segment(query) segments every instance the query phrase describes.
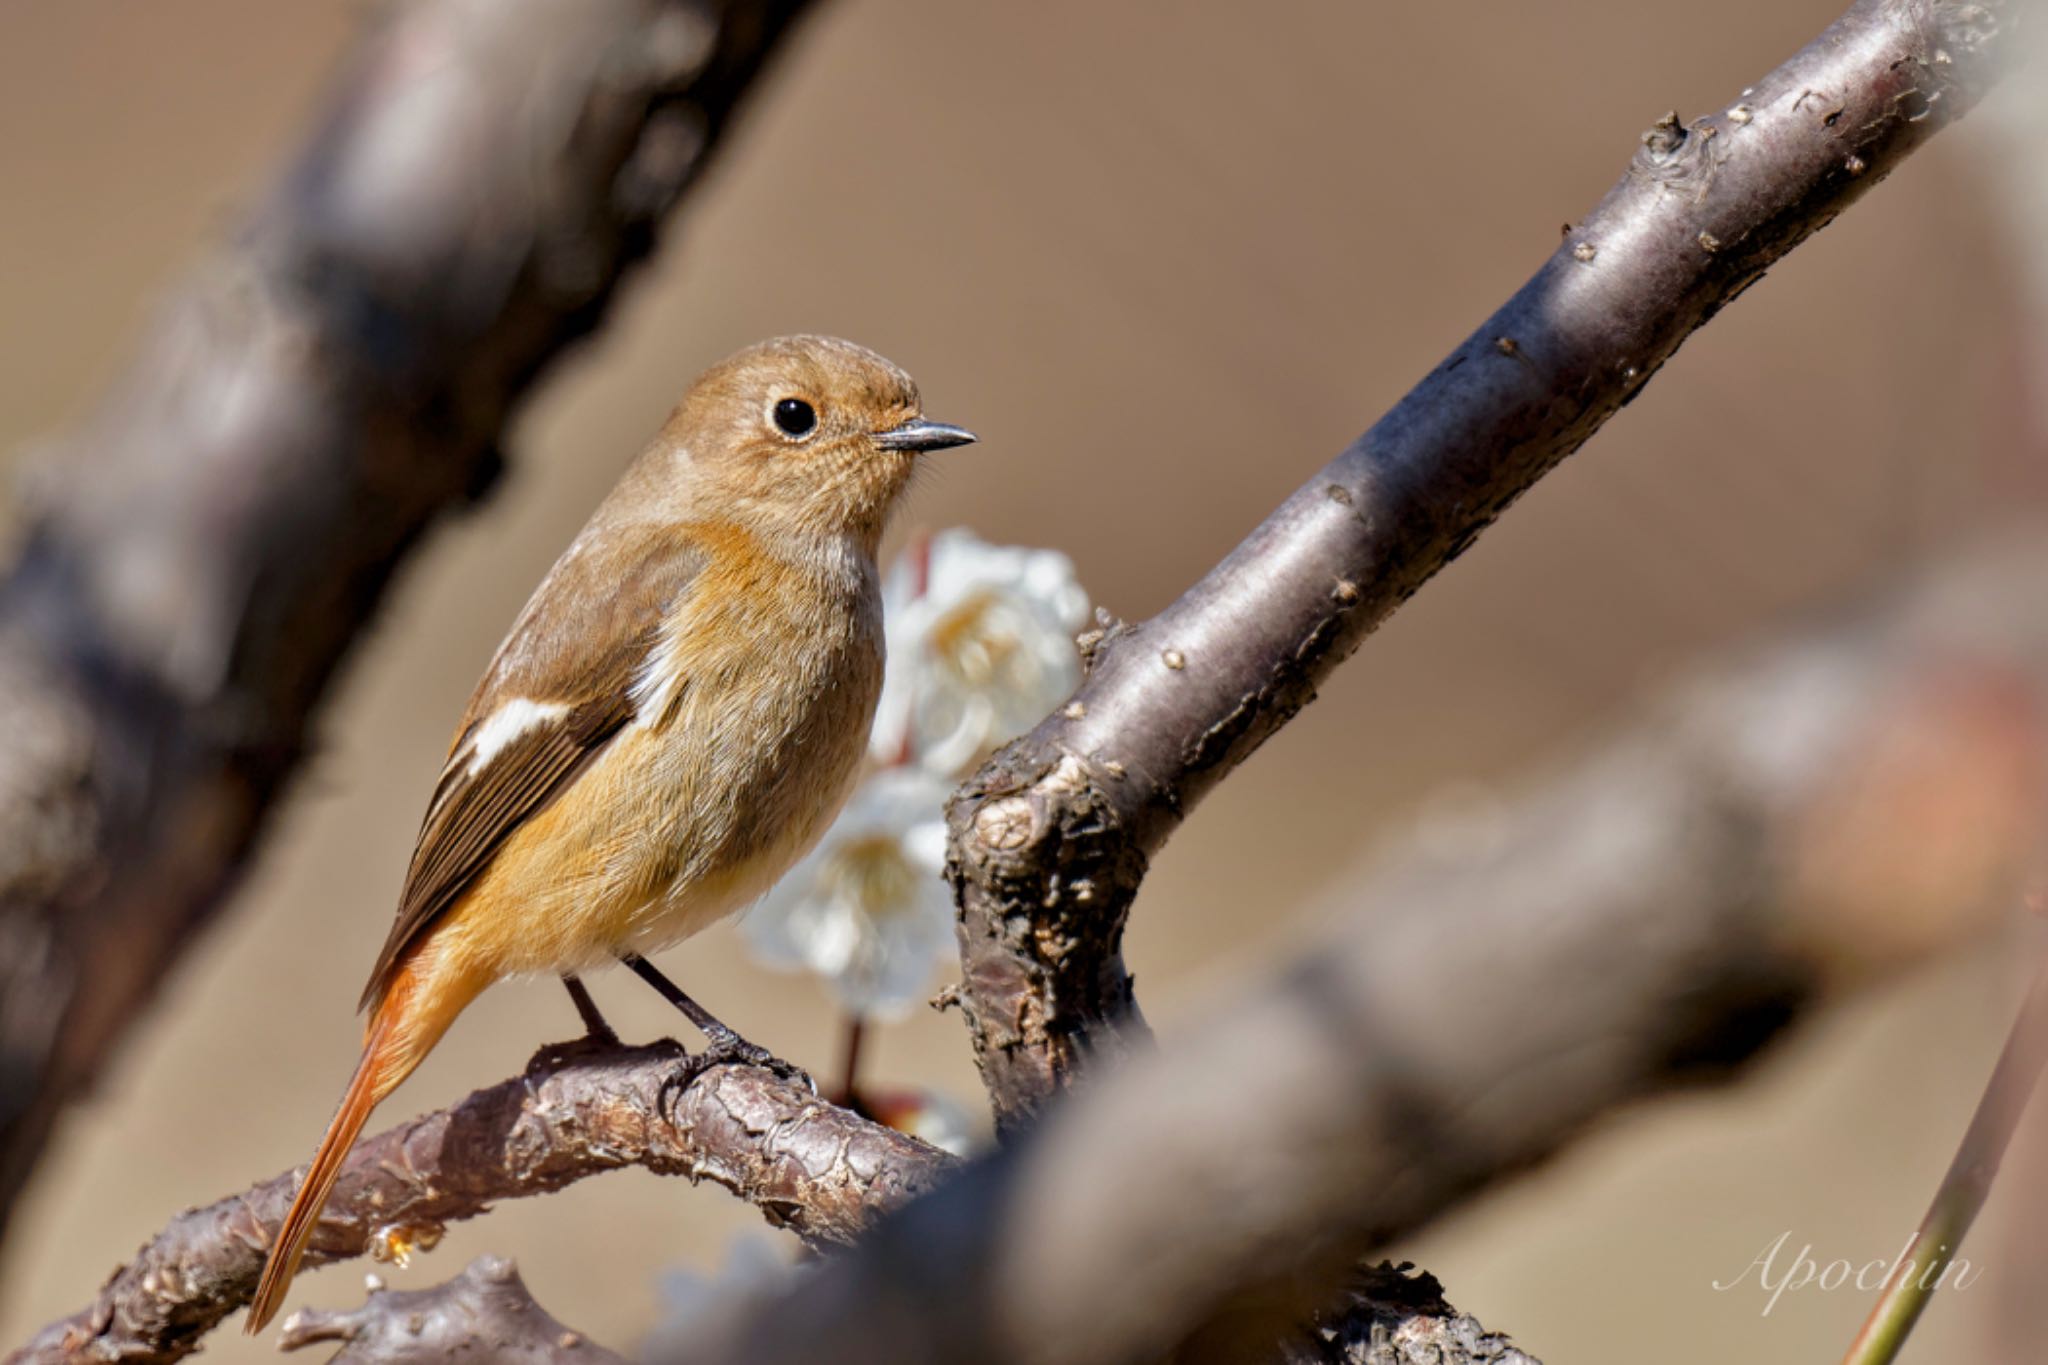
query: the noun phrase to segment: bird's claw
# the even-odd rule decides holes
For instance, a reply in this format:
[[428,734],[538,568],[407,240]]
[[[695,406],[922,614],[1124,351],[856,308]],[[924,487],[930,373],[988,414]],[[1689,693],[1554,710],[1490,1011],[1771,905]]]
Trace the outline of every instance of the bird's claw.
[[705,1049],[693,1056],[699,1070],[726,1064],[760,1068],[816,1092],[815,1082],[804,1070],[728,1030],[710,1035]]

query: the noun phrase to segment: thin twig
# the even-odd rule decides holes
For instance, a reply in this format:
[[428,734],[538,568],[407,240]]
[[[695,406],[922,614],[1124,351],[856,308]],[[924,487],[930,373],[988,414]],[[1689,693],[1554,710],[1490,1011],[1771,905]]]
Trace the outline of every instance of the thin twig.
[[1984,1205],[2018,1123],[2048,1063],[2048,958],[2043,958],[1964,1137],[1912,1241],[1892,1269],[1871,1312],[1845,1356],[1842,1365],[1887,1365],[1896,1359],[1916,1323],[1945,1279],[1964,1239]]

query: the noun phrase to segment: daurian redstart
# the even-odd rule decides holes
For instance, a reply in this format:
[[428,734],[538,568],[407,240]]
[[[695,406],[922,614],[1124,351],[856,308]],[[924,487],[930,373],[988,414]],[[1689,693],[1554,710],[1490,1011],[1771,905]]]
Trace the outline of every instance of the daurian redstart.
[[884,668],[877,543],[921,453],[972,442],[969,431],[923,419],[917,386],[899,367],[840,339],[793,336],[747,349],[702,376],[527,602],[471,698],[424,818],[394,923],[361,1000],[369,1015],[361,1058],[273,1244],[246,1323],[253,1334],[275,1316],[348,1152],[374,1108],[409,1075],[473,998],[502,976],[542,972],[562,975],[592,1031],[604,1029],[575,973],[624,960],[693,1017],[719,1055],[759,1055],[645,964],[642,954],[678,941],[748,905],[812,845],[853,786],[866,745]]

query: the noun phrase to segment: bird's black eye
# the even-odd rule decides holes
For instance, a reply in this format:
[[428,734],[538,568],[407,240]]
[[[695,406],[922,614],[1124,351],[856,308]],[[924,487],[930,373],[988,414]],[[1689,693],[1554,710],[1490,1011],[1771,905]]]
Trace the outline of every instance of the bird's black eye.
[[815,428],[817,421],[815,410],[809,403],[797,398],[784,398],[776,403],[773,410],[773,420],[779,430],[790,437],[801,437],[808,434]]

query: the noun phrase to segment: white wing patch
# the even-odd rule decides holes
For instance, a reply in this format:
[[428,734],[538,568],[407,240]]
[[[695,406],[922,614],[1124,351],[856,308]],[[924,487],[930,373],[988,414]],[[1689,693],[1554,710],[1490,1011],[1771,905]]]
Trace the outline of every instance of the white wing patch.
[[534,726],[556,719],[567,713],[569,707],[563,703],[538,702],[525,698],[512,698],[503,703],[476,727],[469,742],[468,775],[475,776],[511,741]]
[[679,639],[685,628],[681,612],[671,612],[662,624],[652,648],[636,673],[630,691],[639,724],[650,726],[656,724],[674,700],[683,676],[679,663]]

